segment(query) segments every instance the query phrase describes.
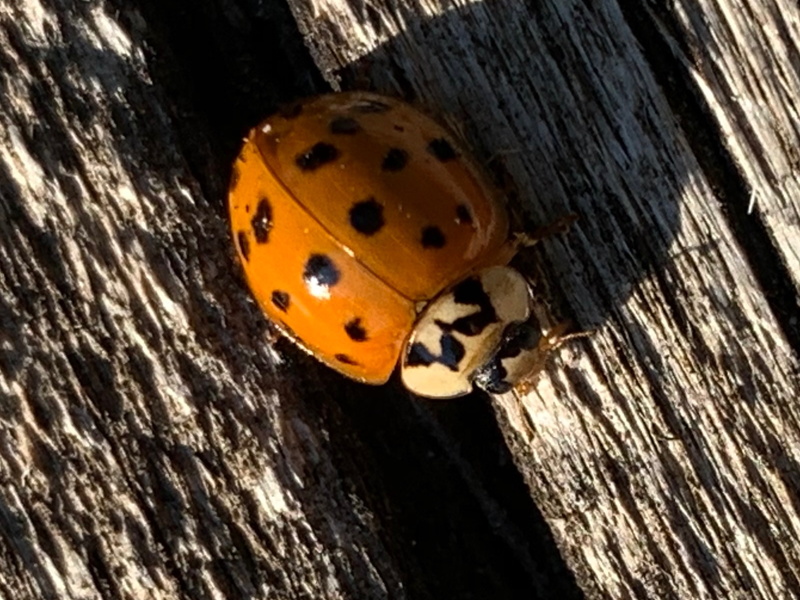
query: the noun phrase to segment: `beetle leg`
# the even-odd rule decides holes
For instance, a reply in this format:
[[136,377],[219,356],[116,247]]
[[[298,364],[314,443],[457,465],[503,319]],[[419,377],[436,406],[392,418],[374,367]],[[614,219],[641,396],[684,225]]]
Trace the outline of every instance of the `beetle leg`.
[[574,222],[578,221],[579,216],[575,213],[568,213],[558,218],[552,222],[544,226],[538,228],[529,234],[524,232],[514,233],[512,235],[513,242],[517,248],[531,247],[540,241],[547,238],[566,233]]
[[566,320],[557,324],[544,335],[539,342],[536,348],[537,358],[536,364],[530,370],[529,375],[524,377],[514,385],[514,391],[520,396],[524,395],[532,390],[535,384],[537,377],[543,369],[545,363],[552,354],[553,351],[566,343],[577,339],[589,337],[594,334],[593,330],[568,333],[573,326],[572,321]]

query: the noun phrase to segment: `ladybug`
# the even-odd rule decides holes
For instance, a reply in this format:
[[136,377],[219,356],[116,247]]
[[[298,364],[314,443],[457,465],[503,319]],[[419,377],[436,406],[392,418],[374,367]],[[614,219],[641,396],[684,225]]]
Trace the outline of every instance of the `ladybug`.
[[251,292],[269,318],[289,338],[324,363],[350,378],[373,385],[385,383],[400,362],[402,381],[409,390],[421,396],[443,398],[465,395],[475,384],[492,393],[506,392],[540,364],[546,352],[559,342],[562,328],[545,333],[531,313],[531,290],[523,275],[506,265],[526,239],[511,234],[509,215],[474,163],[444,128],[405,102],[370,93],[348,92],[313,97],[269,118],[251,131],[234,165],[229,194],[229,210],[233,239]]

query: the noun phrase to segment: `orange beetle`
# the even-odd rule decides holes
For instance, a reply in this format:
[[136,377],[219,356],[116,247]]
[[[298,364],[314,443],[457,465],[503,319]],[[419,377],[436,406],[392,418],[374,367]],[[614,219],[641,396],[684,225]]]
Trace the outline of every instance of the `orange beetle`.
[[[406,103],[371,93],[351,92],[314,97],[268,119],[251,131],[234,166],[228,202],[232,232],[250,289],[269,318],[297,344],[344,375],[369,384],[385,383],[400,360],[406,385],[421,396],[450,397],[468,393],[474,381],[502,387],[508,385],[501,358],[520,335],[509,330],[530,318],[530,289],[522,276],[505,265],[515,252],[507,212],[469,158],[445,129]],[[534,322],[535,336],[527,335],[527,349],[539,351],[544,338]],[[475,282],[467,297],[463,293],[468,282]]]

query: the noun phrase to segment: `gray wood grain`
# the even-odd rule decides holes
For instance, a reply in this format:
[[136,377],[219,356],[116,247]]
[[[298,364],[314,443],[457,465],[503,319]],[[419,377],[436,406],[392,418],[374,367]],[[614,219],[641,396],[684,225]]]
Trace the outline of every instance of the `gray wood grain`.
[[[798,100],[800,92],[800,73],[798,69],[798,8],[795,2],[745,2],[735,6],[702,3],[700,9],[688,10],[679,2],[675,8],[675,21],[682,33],[681,40],[665,34],[677,57],[685,65],[721,132],[721,139],[741,173],[741,177],[749,192],[747,207],[742,218],[752,226],[763,226],[791,282],[797,287],[800,270],[800,216],[798,212],[798,168],[800,164],[798,128]],[[663,22],[656,13],[653,20],[663,27]]]

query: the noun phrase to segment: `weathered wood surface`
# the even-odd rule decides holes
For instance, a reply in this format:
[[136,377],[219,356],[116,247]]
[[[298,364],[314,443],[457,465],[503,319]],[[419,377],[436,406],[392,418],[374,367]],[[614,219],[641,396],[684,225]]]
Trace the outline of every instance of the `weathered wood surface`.
[[[285,344],[271,351],[263,322],[232,267],[223,203],[228,165],[245,130],[279,102],[323,88],[282,5],[204,0],[177,7],[162,1],[0,0],[0,596],[11,598],[478,598],[495,597],[788,598],[798,589],[798,370],[797,70],[798,9],[788,3],[671,3],[671,13],[628,2],[484,2],[289,2],[316,62],[330,82],[401,94],[438,113],[465,134],[479,156],[499,155],[519,190],[516,200],[539,224],[572,209],[583,218],[568,236],[546,242],[524,265],[546,282],[557,309],[596,334],[562,350],[528,396],[495,400],[503,442],[481,397],[441,404],[412,401],[396,384],[373,390],[343,381]],[[528,487],[522,486],[507,462],[509,450]]]

